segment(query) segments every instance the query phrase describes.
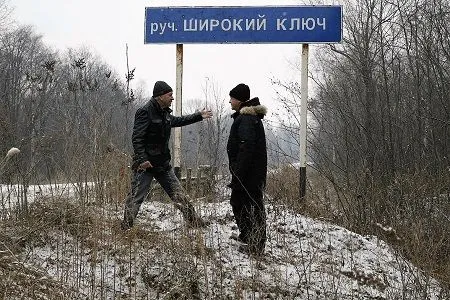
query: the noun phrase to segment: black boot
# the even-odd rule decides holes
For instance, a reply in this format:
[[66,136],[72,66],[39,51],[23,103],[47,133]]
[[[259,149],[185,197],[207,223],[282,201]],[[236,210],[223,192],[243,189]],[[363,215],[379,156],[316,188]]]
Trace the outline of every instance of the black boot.
[[122,220],[121,225],[121,229],[124,231],[129,230],[133,225],[133,221],[127,220],[123,219],[125,220]]

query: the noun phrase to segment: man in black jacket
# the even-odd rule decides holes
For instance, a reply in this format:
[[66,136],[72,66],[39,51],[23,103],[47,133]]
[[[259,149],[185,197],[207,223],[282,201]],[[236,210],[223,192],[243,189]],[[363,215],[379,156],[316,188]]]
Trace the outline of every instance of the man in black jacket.
[[131,185],[131,190],[125,201],[124,216],[121,226],[124,230],[131,228],[139,210],[140,206],[148,194],[153,179],[157,180],[176,206],[181,212],[185,220],[189,226],[200,227],[205,226],[205,222],[198,216],[183,189],[170,163],[171,157],[169,147],[170,136],[172,127],[179,127],[191,124],[213,116],[211,110],[203,110],[190,115],[182,116],[172,116],[170,107],[173,100],[173,92],[171,87],[164,81],[157,81],[154,86],[153,93],[153,97],[142,107],[136,111],[132,138],[132,142],[134,150],[133,162],[132,166],[133,174]]
[[251,254],[259,255],[263,254],[266,240],[266,216],[263,198],[263,191],[266,185],[267,163],[267,157],[265,133],[262,121],[267,112],[266,107],[261,105],[257,97],[250,99],[250,88],[244,84],[239,84],[229,92],[231,108],[236,111],[232,116],[234,120],[230,130],[230,134],[227,145],[227,150],[229,161],[229,167],[232,178],[229,186],[232,190],[230,202],[236,222],[240,232],[239,236],[231,236],[244,244],[239,247],[239,251]]

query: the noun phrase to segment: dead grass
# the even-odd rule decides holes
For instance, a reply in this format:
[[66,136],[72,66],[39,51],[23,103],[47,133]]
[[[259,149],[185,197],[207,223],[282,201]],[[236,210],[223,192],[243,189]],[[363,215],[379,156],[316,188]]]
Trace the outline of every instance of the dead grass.
[[299,198],[299,171],[291,166],[287,165],[274,172],[268,173],[266,193],[270,196],[270,201],[275,204],[280,204],[295,212],[298,212],[315,218],[319,218],[323,220],[337,221],[339,214],[336,202],[336,196],[329,183],[326,179],[322,177],[315,171],[309,168],[307,170],[307,201],[301,201]]
[[[137,284],[146,284],[149,299],[200,299],[206,295],[211,299],[242,299],[245,291],[258,291],[259,295],[278,295],[283,298],[298,297],[276,284],[263,286],[257,280],[235,281],[233,294],[223,295],[230,270],[226,270],[213,250],[206,247],[202,235],[188,230],[175,235],[168,231],[153,230],[151,222],[135,227],[125,233],[120,230],[115,207],[123,207],[116,194],[111,202],[101,200],[92,202],[69,199],[47,198],[34,202],[30,207],[28,217],[0,222],[0,276],[0,292],[7,299],[63,299],[82,299],[92,294],[99,298],[108,293],[106,279],[98,275],[106,265],[114,265],[118,293],[116,299],[139,298]],[[378,219],[374,209],[369,205],[363,222],[359,219],[362,213],[359,209],[367,204],[367,198],[351,197],[345,189],[337,190],[316,172],[308,172],[307,200],[303,202],[298,201],[298,177],[295,169],[286,168],[270,175],[267,191],[272,203],[282,209],[286,208],[300,213],[358,229],[362,232],[376,234],[390,243],[428,273],[442,282],[448,282],[448,229],[442,219],[431,217],[437,205],[441,210],[448,199],[437,199],[431,202],[433,209],[426,206],[403,209],[402,216],[398,216],[399,210],[391,208],[392,214]],[[50,247],[51,256],[46,263],[51,264],[59,271],[50,279],[38,268],[26,264],[27,257],[34,255],[34,248]],[[425,181],[413,190],[413,178],[394,188],[390,187],[389,191],[403,188],[402,197],[414,197],[415,205],[419,205],[419,199],[429,199],[431,187],[424,188]],[[372,284],[373,278],[357,273],[343,274],[362,282]],[[215,266],[207,273],[204,268],[206,262]],[[378,197],[383,190],[379,188],[371,195]],[[204,285],[209,279],[216,282]],[[80,289],[85,286],[92,290]],[[413,193],[421,188],[421,193]],[[209,290],[201,289],[207,285]],[[401,207],[396,201],[395,207]],[[389,225],[393,230],[386,230]],[[29,289],[30,282],[34,288]]]
[[313,170],[309,170],[307,177],[308,181],[307,198],[303,203],[298,200],[298,171],[289,166],[269,175],[267,191],[272,200],[304,215],[329,221],[343,226],[361,234],[376,235],[390,244],[428,274],[441,281],[445,286],[450,287],[450,177],[445,169],[442,174],[426,174],[422,172],[400,175],[387,185],[374,179],[369,187],[337,185],[331,182]]
[[[199,299],[199,290],[198,278],[205,275],[198,270],[200,261],[211,258],[213,252],[206,247],[201,234],[195,234],[186,230],[185,234],[178,236],[172,236],[168,233],[153,231],[150,225],[144,227],[137,226],[124,233],[119,226],[119,222],[112,211],[104,206],[82,204],[69,199],[45,198],[32,204],[26,217],[1,222],[0,245],[0,299],[84,299],[89,292],[79,292],[76,286],[64,286],[64,274],[75,272],[72,278],[84,278],[84,268],[91,266],[90,276],[97,286],[103,284],[102,279],[94,277],[95,267],[105,263],[108,259],[117,265],[117,276],[123,278],[127,283],[129,292],[118,295],[116,299],[129,299],[135,285],[135,277],[140,275],[145,284],[154,288],[156,294],[165,291],[165,299]],[[41,248],[49,247],[55,252],[62,254],[56,260],[48,263],[58,264],[60,281],[50,279],[43,270],[26,264],[24,258],[28,256],[28,252],[32,253],[36,247]],[[144,254],[147,258],[147,263],[139,270],[135,270],[135,260]],[[155,278],[151,272],[156,266],[160,271]],[[81,267],[74,270],[74,265]],[[65,263],[70,260],[70,264]]]

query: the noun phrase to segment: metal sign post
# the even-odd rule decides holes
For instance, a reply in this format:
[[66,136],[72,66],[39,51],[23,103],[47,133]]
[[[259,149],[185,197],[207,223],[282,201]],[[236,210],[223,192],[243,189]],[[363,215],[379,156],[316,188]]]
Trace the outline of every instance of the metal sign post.
[[[299,151],[300,165],[300,198],[304,199],[306,192],[306,150],[308,79],[308,59],[310,43],[339,43],[342,39],[342,6],[332,6],[319,5],[315,6],[290,6],[236,7],[146,7],[145,12],[144,42],[147,44],[151,43],[162,44],[168,43],[177,44],[177,63],[176,114],[181,116],[183,49],[182,44],[193,43],[298,43],[303,44],[302,49],[301,101],[300,147]],[[181,128],[175,131],[174,152],[174,168],[180,170],[181,158]]]
[[307,156],[306,152],[307,134],[307,110],[308,88],[308,68],[309,46],[308,44],[302,44],[302,53],[301,76],[301,91],[300,124],[300,146],[299,153],[300,167],[299,171],[300,171],[299,177],[300,181],[300,189],[299,193],[300,195],[300,200],[304,200],[306,193],[306,164]]
[[[176,85],[175,112],[176,116],[182,116],[182,92],[183,70],[183,44],[176,44]],[[174,170],[177,177],[181,179],[181,149],[182,135],[182,131],[181,127],[175,127],[174,138]]]

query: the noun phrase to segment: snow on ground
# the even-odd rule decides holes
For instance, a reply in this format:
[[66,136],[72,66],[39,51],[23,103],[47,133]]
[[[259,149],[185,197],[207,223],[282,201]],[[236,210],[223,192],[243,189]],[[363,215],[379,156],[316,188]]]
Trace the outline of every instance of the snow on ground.
[[[27,264],[45,270],[49,277],[62,283],[76,294],[73,299],[88,297],[95,299],[173,299],[180,298],[182,287],[195,284],[200,299],[442,299],[438,282],[427,277],[384,242],[373,236],[362,236],[341,227],[293,213],[281,206],[267,205],[268,240],[265,255],[260,258],[251,257],[237,251],[239,243],[228,238],[236,231],[231,210],[225,195],[222,200],[212,203],[195,202],[197,210],[212,223],[205,229],[187,229],[184,225],[180,214],[170,203],[158,201],[145,202],[142,206],[135,227],[126,233],[115,228],[123,212],[110,207],[93,208],[99,217],[105,217],[109,224],[99,223],[97,241],[90,246],[68,233],[55,230],[49,234],[45,243],[29,246],[22,259]],[[38,191],[40,196],[50,190],[42,187]]]

